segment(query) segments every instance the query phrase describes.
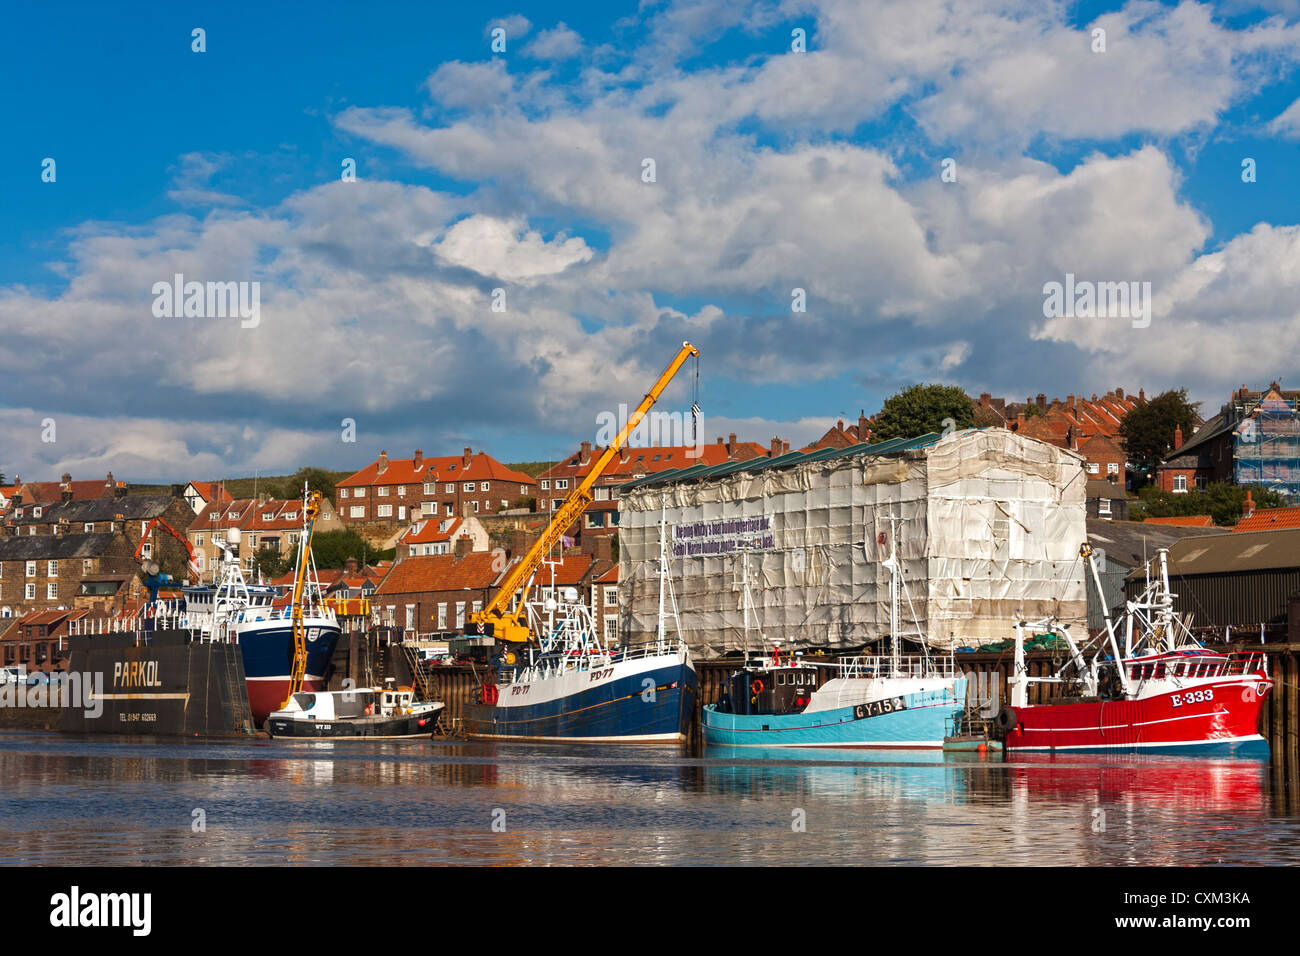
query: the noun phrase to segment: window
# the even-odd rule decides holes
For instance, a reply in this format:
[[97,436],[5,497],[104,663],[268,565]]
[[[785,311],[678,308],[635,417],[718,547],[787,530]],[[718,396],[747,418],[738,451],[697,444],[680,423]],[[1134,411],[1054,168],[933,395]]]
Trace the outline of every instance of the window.
[[606,616],[603,619],[604,636],[608,639],[618,634],[618,615]]
[[435,501],[426,501],[421,503],[421,514],[427,516],[436,515],[438,510],[438,503]]
[[26,577],[35,577],[37,572],[36,569],[37,561],[27,561],[25,565]]
[[376,513],[377,517],[384,518],[392,517],[392,505],[378,505]]
[[474,492],[474,482],[464,482],[461,489],[465,492]]
[[275,516],[273,512],[267,512],[262,514],[262,520],[266,522],[273,521]]
[[416,606],[413,604],[407,604],[405,607],[405,614],[406,620],[405,625],[406,629],[413,631],[417,630],[416,611]]
[[28,583],[25,588],[25,600],[34,600],[36,596],[36,585],[33,583]]
[[283,519],[289,521],[296,521],[298,518],[298,512],[294,511],[284,513]]
[[398,516],[399,520],[406,520],[407,514],[407,508],[404,504],[399,507],[399,512]]
[[476,515],[480,509],[480,502],[477,500],[473,500],[473,511]]
[[481,612],[483,605],[482,600],[475,600],[472,605],[472,609],[473,613],[477,613]]
[[92,573],[94,563],[92,559],[83,559],[82,569],[84,574]]
[[618,603],[617,587],[606,586],[605,591],[605,605],[608,607],[617,607]]
[[204,533],[198,533],[195,537],[195,546],[202,546],[204,543]]
[[550,490],[550,484],[549,480],[543,479],[540,483],[540,490]]
[[47,563],[47,577],[57,577],[59,572],[58,567],[58,560],[49,560]]
[[1099,474],[1099,464],[1094,462],[1089,462],[1087,465],[1087,472],[1090,474]]
[[1185,493],[1187,490],[1187,480],[1185,475],[1176,475],[1173,479],[1173,491],[1176,493]]
[[456,602],[456,627],[458,630],[463,629],[465,622],[465,602]]
[[42,516],[42,507],[33,507],[33,517],[38,518]]
[[351,506],[349,510],[349,518],[365,518],[365,506]]
[[454,493],[455,489],[454,483],[446,483],[445,488],[445,493],[450,494]]
[[482,492],[488,492],[490,489],[490,482],[484,481],[480,483],[479,490]]
[[562,504],[564,499],[552,499],[551,508],[552,511],[557,510]]
[[610,489],[607,487],[597,487],[594,492],[594,500],[599,501],[609,500],[610,496]]
[[1119,464],[1113,462],[1107,464],[1107,474],[1119,474]]
[[58,600],[58,583],[49,583],[47,586],[47,600]]
[[94,533],[94,522],[88,522],[83,524],[83,531],[86,533]]
[[556,490],[567,490],[569,486],[569,479],[556,479],[555,486]]
[[423,486],[424,494],[429,495],[436,494],[436,482],[425,482]]
[[1106,498],[1101,498],[1099,504],[1099,515],[1109,515],[1112,513],[1111,508],[1111,500]]
[[437,628],[444,631],[447,627],[447,606],[446,602],[439,602],[437,609]]
[[453,506],[450,502],[446,504],[445,512],[446,516],[453,516]]
[[406,486],[398,486],[397,493],[398,497],[405,497],[406,493]]
[[381,497],[387,497],[389,489],[388,486],[379,486],[377,489],[376,494]]
[[338,497],[341,499],[346,499],[348,496],[348,489],[342,487],[338,489]]

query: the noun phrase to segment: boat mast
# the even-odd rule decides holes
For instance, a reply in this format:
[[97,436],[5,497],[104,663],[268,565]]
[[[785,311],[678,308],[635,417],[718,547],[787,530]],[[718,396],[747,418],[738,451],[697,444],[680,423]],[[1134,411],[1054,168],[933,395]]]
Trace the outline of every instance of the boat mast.
[[657,639],[657,650],[662,654],[666,643],[666,626],[667,614],[665,604],[666,597],[671,603],[671,611],[677,635],[680,641],[680,625],[675,597],[669,572],[669,556],[666,529],[666,517],[667,491],[661,497],[660,547],[659,564],[659,597]]
[[898,677],[901,672],[901,652],[898,631],[901,614],[900,603],[899,565],[896,547],[896,537],[897,517],[890,514],[890,556],[883,564],[890,572],[890,642],[891,674]]

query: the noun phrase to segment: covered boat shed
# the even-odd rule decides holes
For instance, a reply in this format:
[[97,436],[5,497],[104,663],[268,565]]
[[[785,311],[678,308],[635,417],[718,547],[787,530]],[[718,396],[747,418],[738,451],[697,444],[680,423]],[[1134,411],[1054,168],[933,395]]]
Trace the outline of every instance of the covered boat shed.
[[889,634],[889,537],[896,520],[899,555],[909,597],[903,604],[903,635],[921,634],[933,647],[972,646],[1009,638],[1018,613],[1082,623],[1086,614],[1083,565],[1077,554],[1085,536],[1085,473],[1081,455],[1001,429],[966,429],[958,432],[690,468],[656,474],[624,485],[620,506],[620,608],[626,639],[639,640],[654,635],[659,607],[658,562],[662,519],[672,556],[668,565],[679,608],[682,635],[699,658],[778,645],[787,649],[844,651],[868,646]]

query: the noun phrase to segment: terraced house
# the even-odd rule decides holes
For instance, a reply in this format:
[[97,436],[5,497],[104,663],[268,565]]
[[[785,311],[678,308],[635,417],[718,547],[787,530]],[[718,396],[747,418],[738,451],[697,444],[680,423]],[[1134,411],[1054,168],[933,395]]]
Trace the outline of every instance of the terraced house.
[[34,611],[91,606],[98,606],[105,610],[118,610],[130,596],[138,567],[134,558],[135,547],[119,526],[112,531],[14,536],[0,538],[0,618],[19,617]]
[[[203,580],[210,581],[219,573],[221,551],[216,542],[226,540],[226,532],[233,528],[239,532],[240,564],[245,573],[252,572],[255,555],[261,550],[270,550],[280,557],[289,557],[294,553],[300,540],[304,518],[302,501],[298,499],[276,499],[263,495],[256,498],[217,500],[208,503],[188,527],[187,537],[197,554]],[[328,499],[323,499],[315,528],[316,533],[340,530],[344,527],[334,507]]]
[[533,478],[509,468],[485,452],[474,453],[467,446],[461,455],[426,458],[418,448],[411,459],[390,459],[384,450],[372,464],[336,484],[338,514],[346,526],[355,529],[369,541],[391,548],[400,532],[417,520],[489,514],[520,505],[522,499],[533,497],[536,484]]

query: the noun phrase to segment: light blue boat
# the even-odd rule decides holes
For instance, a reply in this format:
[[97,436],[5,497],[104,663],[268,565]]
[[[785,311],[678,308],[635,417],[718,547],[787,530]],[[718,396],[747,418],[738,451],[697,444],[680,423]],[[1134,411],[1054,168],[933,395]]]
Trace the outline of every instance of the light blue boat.
[[705,742],[712,746],[751,747],[941,749],[949,722],[965,706],[966,678],[924,659],[898,661],[898,670],[888,658],[856,658],[834,665],[841,673],[816,688],[815,665],[799,661],[787,666],[749,667],[733,675],[721,701],[703,708],[702,725]]

